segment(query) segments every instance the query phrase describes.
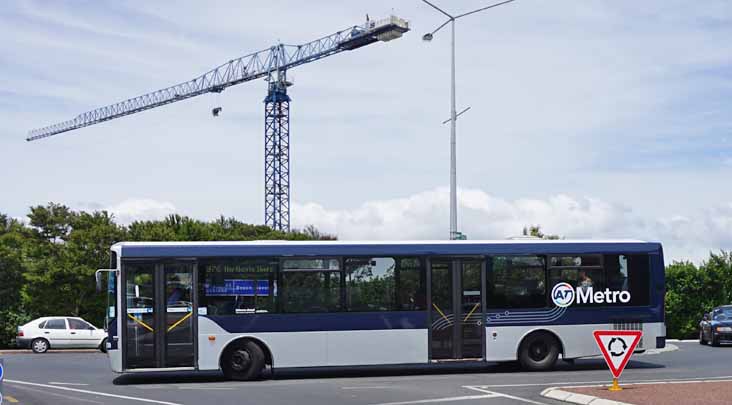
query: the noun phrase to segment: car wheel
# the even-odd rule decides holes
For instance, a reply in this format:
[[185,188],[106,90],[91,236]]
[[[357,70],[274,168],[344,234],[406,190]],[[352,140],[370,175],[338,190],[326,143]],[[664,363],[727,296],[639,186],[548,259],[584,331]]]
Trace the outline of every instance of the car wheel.
[[49,342],[45,339],[41,338],[37,338],[33,340],[31,344],[31,348],[34,353],[46,353],[50,347]]
[[700,330],[699,335],[699,344],[702,345],[706,345],[707,342],[704,340],[703,335],[703,331]]
[[720,345],[719,339],[712,331],[711,341],[711,345],[715,347],[721,346]]
[[545,332],[538,332],[530,335],[523,340],[519,350],[519,361],[524,369],[532,371],[539,371],[548,370],[552,368],[556,362],[560,350],[559,343],[555,337],[549,333]]
[[236,344],[226,350],[222,359],[222,369],[226,377],[233,380],[245,381],[255,379],[259,377],[264,367],[265,357],[263,350],[259,345],[251,341],[247,341],[242,344]]
[[107,338],[104,338],[99,346],[99,350],[103,353],[107,353],[107,349],[106,345],[107,341]]

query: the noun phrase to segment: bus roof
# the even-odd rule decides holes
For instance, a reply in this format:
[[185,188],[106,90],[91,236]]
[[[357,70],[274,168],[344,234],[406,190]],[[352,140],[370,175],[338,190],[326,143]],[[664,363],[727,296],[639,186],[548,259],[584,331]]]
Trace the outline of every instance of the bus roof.
[[319,255],[330,256],[353,255],[468,255],[523,254],[580,254],[603,253],[661,253],[661,243],[635,240],[560,240],[520,239],[518,240],[421,241],[285,241],[279,240],[253,241],[191,242],[119,242],[111,248],[123,257],[151,258],[156,257],[201,257],[270,256],[310,256]]

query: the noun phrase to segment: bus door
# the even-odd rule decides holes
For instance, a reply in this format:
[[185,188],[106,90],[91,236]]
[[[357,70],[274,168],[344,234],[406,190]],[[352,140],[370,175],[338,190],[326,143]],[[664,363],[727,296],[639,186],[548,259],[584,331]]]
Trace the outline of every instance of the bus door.
[[196,356],[196,334],[195,291],[196,279],[195,264],[188,262],[161,263],[127,262],[122,264],[126,296],[124,310],[126,314],[123,330],[122,342],[123,352],[123,368],[127,370],[156,368],[194,368]]
[[484,358],[485,337],[484,316],[484,260],[473,258],[432,258],[430,262],[430,294],[431,321],[430,330],[430,359],[436,361],[443,360],[480,359]]

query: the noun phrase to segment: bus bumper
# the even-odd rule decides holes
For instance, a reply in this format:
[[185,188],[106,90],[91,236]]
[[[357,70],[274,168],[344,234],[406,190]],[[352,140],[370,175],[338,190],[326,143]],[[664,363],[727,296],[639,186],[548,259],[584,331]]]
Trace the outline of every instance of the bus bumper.
[[122,373],[122,365],[121,350],[108,350],[107,353],[110,361],[110,365],[112,370],[117,373]]

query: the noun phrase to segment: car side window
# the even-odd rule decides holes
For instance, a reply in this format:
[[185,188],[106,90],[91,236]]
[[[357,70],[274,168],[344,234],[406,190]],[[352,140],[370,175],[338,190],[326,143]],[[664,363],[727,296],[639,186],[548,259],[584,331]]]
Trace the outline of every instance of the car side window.
[[44,329],[47,321],[42,321],[38,326],[38,328],[43,329]]
[[52,319],[47,321],[45,326],[44,329],[66,329],[66,321],[63,319]]
[[76,330],[85,330],[90,328],[90,325],[84,321],[77,319],[71,318],[67,318],[69,325],[69,329]]

